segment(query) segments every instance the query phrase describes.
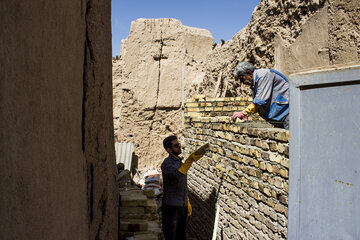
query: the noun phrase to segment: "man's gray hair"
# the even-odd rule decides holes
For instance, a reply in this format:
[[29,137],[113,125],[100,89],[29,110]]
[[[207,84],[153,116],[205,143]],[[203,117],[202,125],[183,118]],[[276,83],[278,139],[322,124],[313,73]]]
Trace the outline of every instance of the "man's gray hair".
[[255,69],[254,66],[252,66],[254,65],[248,62],[239,62],[235,68],[233,72],[233,75],[234,77],[238,77],[246,75],[248,70],[250,70],[252,73]]

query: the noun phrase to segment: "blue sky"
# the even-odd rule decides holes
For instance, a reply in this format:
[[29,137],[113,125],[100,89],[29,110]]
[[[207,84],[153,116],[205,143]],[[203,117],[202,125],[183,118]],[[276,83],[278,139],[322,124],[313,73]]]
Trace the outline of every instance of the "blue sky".
[[220,39],[229,40],[249,22],[255,6],[259,4],[260,0],[207,0],[144,0],[112,0],[112,44],[113,48],[112,53],[113,56],[120,55],[121,40],[127,38],[130,31],[131,22],[139,18],[174,18],[180,20],[183,25],[207,29],[211,32],[214,38],[215,42],[219,43]]

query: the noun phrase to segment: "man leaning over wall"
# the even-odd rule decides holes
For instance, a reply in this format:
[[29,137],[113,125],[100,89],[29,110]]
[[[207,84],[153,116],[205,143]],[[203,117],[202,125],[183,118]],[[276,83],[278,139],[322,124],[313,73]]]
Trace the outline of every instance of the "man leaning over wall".
[[238,118],[244,121],[248,120],[248,115],[258,112],[262,117],[278,127],[289,129],[289,86],[287,78],[278,71],[271,69],[255,69],[252,63],[246,62],[239,62],[235,68],[233,74],[235,79],[239,80],[245,84],[251,86],[254,96],[253,102],[244,110],[240,112],[235,112],[232,117],[234,121]]

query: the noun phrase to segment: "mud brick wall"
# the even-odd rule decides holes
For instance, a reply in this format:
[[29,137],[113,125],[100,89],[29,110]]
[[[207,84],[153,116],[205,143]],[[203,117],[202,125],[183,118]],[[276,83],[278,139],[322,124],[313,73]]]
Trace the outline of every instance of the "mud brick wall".
[[216,205],[220,208],[217,233],[223,239],[286,239],[287,231],[289,159],[289,131],[272,127],[257,115],[253,116],[251,121],[244,123],[234,123],[230,117],[234,111],[242,110],[249,103],[249,99],[233,98],[207,98],[203,96],[197,96],[187,102],[185,106],[185,156],[206,142],[210,143],[210,149],[204,157],[194,164],[188,173],[188,184],[193,211],[193,215],[189,220],[189,231],[198,239],[211,239],[216,215]]
[[66,0],[44,1],[0,0],[0,9],[0,130],[0,240],[24,239],[29,240],[62,240],[66,239],[81,240],[114,240],[118,238],[118,190],[116,184],[116,163],[113,132],[111,51],[111,0],[90,0],[80,1]]

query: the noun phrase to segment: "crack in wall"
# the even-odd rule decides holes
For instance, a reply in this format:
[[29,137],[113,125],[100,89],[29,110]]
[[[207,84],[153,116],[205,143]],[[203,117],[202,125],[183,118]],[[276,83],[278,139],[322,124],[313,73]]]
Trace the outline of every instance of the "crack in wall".
[[107,197],[106,189],[104,188],[98,205],[102,213],[101,218],[101,220],[96,232],[95,240],[98,240],[102,239],[101,236],[101,234],[103,231],[106,212],[107,199],[106,195]]
[[[160,33],[160,41],[159,39],[160,45],[160,51],[158,59],[159,64],[158,62],[158,67],[159,65],[158,79],[157,90],[156,101],[154,111],[155,112],[157,108],[159,95],[160,87],[161,70],[161,60],[163,56],[162,53],[162,51],[164,43],[162,37],[162,30]],[[157,60],[157,58],[153,58],[156,60]]]
[[[87,36],[84,45],[84,53],[83,72],[83,87],[82,106],[82,120],[81,125],[82,143],[82,151],[84,155],[85,153],[85,130],[86,106],[86,94],[88,86],[88,83],[86,78],[87,68],[87,61],[88,49]],[[86,17],[85,19],[85,25],[86,23]]]
[[[91,5],[89,0],[88,0],[86,4],[85,17],[84,19],[85,23],[85,33],[84,52],[83,73],[83,90],[82,111],[82,150],[84,154],[85,152],[85,130],[86,108],[87,96],[88,84],[88,80],[87,73],[89,69],[90,61],[88,62],[89,57],[91,59],[89,60],[94,60],[94,56],[93,51],[91,44],[90,38],[89,37],[88,22],[87,17],[88,19],[89,10],[91,9]],[[92,69],[92,74],[94,79],[95,79],[95,75],[93,67]]]
[[88,207],[89,223],[88,221],[89,228],[94,219],[94,165],[91,163],[89,167],[89,162],[86,156],[86,127],[87,123],[86,121],[88,108],[87,106],[88,102],[89,82],[89,77],[88,73],[91,71],[92,78],[95,79],[95,73],[91,63],[94,59],[93,49],[91,43],[89,35],[89,20],[88,22],[89,13],[92,7],[90,0],[86,2],[84,21],[85,25],[85,34],[84,51],[83,74],[83,87],[82,110],[82,124],[81,128],[82,134],[82,151],[84,155],[85,160],[84,167],[84,171],[87,172],[87,197]]

